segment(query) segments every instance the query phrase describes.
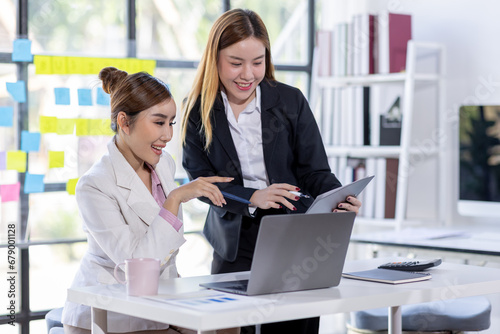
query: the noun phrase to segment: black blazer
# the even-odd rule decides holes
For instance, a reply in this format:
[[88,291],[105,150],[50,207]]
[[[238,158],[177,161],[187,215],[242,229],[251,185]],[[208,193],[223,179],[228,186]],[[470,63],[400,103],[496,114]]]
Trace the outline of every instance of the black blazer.
[[[261,116],[264,158],[267,172],[270,183],[287,183],[298,186],[302,192],[314,197],[341,185],[338,180],[331,172],[318,127],[306,99],[299,89],[277,82],[269,82],[264,79],[261,83]],[[240,164],[230,131],[221,96],[219,94],[214,104],[211,116],[213,131],[213,139],[208,151],[204,151],[205,139],[201,131],[200,100],[196,104],[190,114],[187,126],[186,141],[183,153],[183,166],[191,179],[203,176],[229,176],[235,179],[229,184],[217,184],[222,190],[249,200],[256,189],[244,187]],[[242,216],[250,216],[247,204],[226,199],[227,203],[223,208],[211,205],[204,228],[204,234],[217,253],[227,261],[234,261],[237,253]],[[304,213],[312,203],[312,199],[301,198],[298,202],[293,202],[297,209],[294,213]],[[211,203],[207,198],[201,198],[204,202]],[[283,213],[292,211],[285,208]]]

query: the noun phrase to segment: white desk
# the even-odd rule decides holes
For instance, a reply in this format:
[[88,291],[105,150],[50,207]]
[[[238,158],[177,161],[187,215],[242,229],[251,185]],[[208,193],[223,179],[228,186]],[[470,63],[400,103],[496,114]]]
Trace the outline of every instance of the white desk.
[[373,244],[385,246],[401,247],[453,252],[494,256],[500,256],[500,233],[495,231],[489,232],[475,232],[464,230],[415,228],[399,231],[389,231],[352,235],[351,241],[358,243]]
[[[272,300],[271,304],[257,303],[253,306],[225,311],[203,312],[188,308],[183,308],[138,297],[127,296],[123,285],[76,288],[68,290],[68,300],[93,307],[93,333],[107,333],[106,311],[112,311],[147,319],[167,323],[200,331],[304,318],[384,307],[389,307],[389,333],[401,333],[401,305],[489,294],[500,293],[500,269],[468,266],[458,264],[444,263],[439,267],[432,269],[433,279],[426,281],[397,285],[368,282],[343,278],[339,286],[333,288],[260,296],[259,299]],[[240,273],[175,279],[161,282],[159,293],[182,293],[199,290],[198,283],[203,282],[220,280],[243,279],[248,277],[248,272]],[[351,271],[371,269],[391,259],[371,259],[347,262],[344,271]]]

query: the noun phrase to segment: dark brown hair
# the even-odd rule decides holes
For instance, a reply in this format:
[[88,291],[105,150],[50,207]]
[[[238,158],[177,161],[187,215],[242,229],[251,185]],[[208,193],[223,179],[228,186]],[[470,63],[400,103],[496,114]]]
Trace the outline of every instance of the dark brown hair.
[[117,132],[117,115],[122,110],[127,116],[129,125],[132,126],[140,112],[163,102],[171,98],[171,94],[167,85],[162,81],[145,72],[141,72],[130,75],[126,72],[113,67],[104,67],[99,74],[99,78],[102,82],[103,90],[110,95],[111,113],[111,127],[114,132]]

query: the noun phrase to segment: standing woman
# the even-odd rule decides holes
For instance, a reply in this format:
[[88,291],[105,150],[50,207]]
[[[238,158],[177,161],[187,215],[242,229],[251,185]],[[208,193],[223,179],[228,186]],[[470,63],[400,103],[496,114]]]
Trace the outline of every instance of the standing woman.
[[[228,199],[225,207],[210,206],[203,233],[214,248],[212,274],[250,270],[259,224],[262,217],[271,214],[304,213],[314,199],[300,198],[289,191],[300,191],[313,197],[342,185],[331,172],[317,124],[305,98],[299,90],[275,80],[267,30],[260,17],[252,10],[234,9],[225,13],[214,23],[191,90],[185,103],[182,121],[183,155],[183,165],[191,178],[214,176],[231,176],[235,181],[217,184],[221,189],[250,201],[250,205]],[[314,318],[266,325],[261,326],[261,333],[318,333],[319,318]],[[345,210],[358,212],[361,202],[350,195],[347,200],[331,210]]]
[[[164,266],[160,278],[165,279],[178,277],[175,261],[179,247],[184,243],[182,215],[180,204],[194,198],[204,196],[219,208],[226,202],[214,182],[227,182],[232,179],[225,177],[200,178],[177,188],[174,180],[175,164],[171,156],[162,150],[172,138],[176,112],[176,105],[166,84],[144,72],[129,75],[125,72],[112,67],[101,69],[99,77],[102,81],[104,91],[111,94],[111,117],[112,127],[116,134],[108,144],[108,152],[79,180],[76,190],[76,198],[83,221],[83,228],[87,235],[88,248],[71,287],[118,284],[113,274],[115,265],[127,259],[144,257],[159,258]],[[194,331],[115,313],[108,311],[108,328],[111,333],[151,333],[160,334],[197,333]],[[66,334],[90,334],[90,307],[66,301],[62,317]]]

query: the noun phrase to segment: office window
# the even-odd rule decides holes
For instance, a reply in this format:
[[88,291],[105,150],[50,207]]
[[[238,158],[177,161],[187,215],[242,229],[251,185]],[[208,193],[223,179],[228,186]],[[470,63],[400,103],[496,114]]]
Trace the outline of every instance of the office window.
[[[183,99],[186,97],[190,89],[194,79],[196,71],[196,69],[174,68],[157,67],[154,74],[168,85],[176,103],[178,109],[180,109],[182,104]],[[178,120],[180,120],[180,112],[177,115]]]
[[126,56],[126,37],[125,14],[126,2],[122,0],[109,0],[105,1],[95,0],[48,1],[28,0],[28,14],[29,38],[32,42],[32,52],[39,54],[55,54],[64,52],[74,55],[121,57]]
[[15,5],[14,0],[2,0],[1,8],[0,13],[0,52],[12,52],[12,41],[14,40],[16,28],[16,9]]
[[[16,124],[18,119],[16,116],[16,105],[12,100],[7,91],[6,82],[16,82],[16,66],[11,64],[0,64],[0,80],[3,84],[0,87],[0,106],[13,108],[13,126],[9,127],[5,126],[0,127],[0,154],[5,155],[5,152],[17,149],[17,128],[14,124]],[[18,220],[19,202],[4,202],[0,204],[0,243],[3,244],[7,242],[7,224],[14,223]],[[0,184],[15,184],[18,180],[18,172],[11,170],[0,170]]]
[[276,71],[275,76],[278,81],[282,82],[300,89],[307,98],[308,94],[309,82],[308,83],[309,76],[307,72],[291,71]]
[[[15,108],[15,103],[9,95],[5,83],[10,82],[16,82],[16,69],[15,65],[9,64],[0,64],[0,82],[4,84],[0,84],[0,106],[5,107],[11,107]],[[15,149],[17,142],[15,141],[16,133],[16,126],[10,127],[0,127],[0,151],[5,149],[10,150]],[[14,111],[13,121],[14,125],[17,120],[16,114]],[[11,48],[13,43],[10,43]]]
[[[186,0],[147,0],[135,1],[135,20],[127,11],[132,0],[75,0],[71,1],[1,0],[0,13],[0,83],[26,80],[28,105],[16,103],[8,93],[5,84],[0,85],[0,106],[13,106],[13,126],[0,126],[0,152],[19,150],[21,131],[41,132],[41,117],[104,119],[110,119],[110,107],[96,104],[96,89],[101,85],[96,75],[54,74],[36,74],[34,63],[11,63],[12,45],[17,36],[27,29],[32,53],[36,55],[124,58],[128,55],[158,60],[154,74],[169,85],[177,105],[177,124],[174,128],[174,138],[167,146],[167,150],[175,159],[177,166],[176,178],[179,183],[186,182],[186,175],[182,168],[180,134],[181,105],[193,82],[197,64],[204,49],[210,28],[218,16],[227,8],[243,7],[253,9],[261,15],[270,33],[274,63],[281,69],[275,73],[278,80],[297,87],[307,95],[308,87],[308,19],[307,8],[311,1],[289,0],[268,1]],[[65,192],[66,181],[82,176],[106,151],[111,135],[76,136],[76,128],[71,134],[41,133],[39,152],[28,152],[27,173],[44,175],[45,192],[26,194],[21,190],[19,201],[0,202],[0,229],[5,232],[9,223],[16,223],[17,245],[16,252],[18,269],[29,264],[29,270],[18,275],[16,301],[17,321],[16,326],[3,325],[8,322],[7,311],[0,312],[0,325],[4,334],[46,332],[44,316],[49,309],[63,306],[67,289],[70,285],[87,246],[75,196]],[[201,234],[208,209],[207,204],[194,200],[183,205],[186,243],[181,248],[178,259],[179,273],[184,276],[209,274],[213,250]],[[0,185],[8,185],[25,180],[26,173],[2,169],[0,173]],[[55,102],[55,88],[67,88],[70,93],[70,105],[60,105]],[[78,103],[78,89],[91,89],[93,106],[83,106]],[[64,167],[50,166],[49,152],[64,152]],[[0,233],[0,257],[6,259],[8,240],[6,233]],[[16,8],[27,3],[27,16],[16,22],[18,15]],[[0,271],[7,272],[7,262],[0,264]],[[135,32],[136,40],[128,40],[130,31]]]
[[29,235],[30,241],[44,241],[79,238],[86,238],[82,228],[82,222],[80,218],[75,196],[71,196],[64,192],[50,192],[30,195],[30,213],[28,219]]
[[148,58],[171,59],[199,60],[204,49],[209,30],[212,24],[222,11],[222,2],[218,0],[176,0],[172,1],[154,0],[142,0],[136,2],[137,6],[137,51],[138,57]]
[[303,0],[278,0],[272,1],[262,0],[258,1],[252,0],[233,0],[231,3],[231,8],[247,8],[252,10],[259,14],[267,27],[272,46],[273,63],[277,64],[306,64],[308,60],[308,2]]
[[[31,321],[29,326],[30,330],[30,333],[45,333],[47,328],[46,323],[44,319],[40,320],[37,320]],[[17,334],[17,332],[15,333]]]
[[60,307],[64,305],[66,298],[66,289],[70,286],[77,271],[80,261],[87,247],[86,243],[76,243],[73,244],[39,245],[30,247],[30,305],[32,311],[40,311]]

